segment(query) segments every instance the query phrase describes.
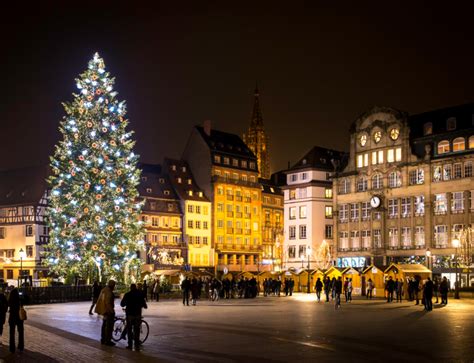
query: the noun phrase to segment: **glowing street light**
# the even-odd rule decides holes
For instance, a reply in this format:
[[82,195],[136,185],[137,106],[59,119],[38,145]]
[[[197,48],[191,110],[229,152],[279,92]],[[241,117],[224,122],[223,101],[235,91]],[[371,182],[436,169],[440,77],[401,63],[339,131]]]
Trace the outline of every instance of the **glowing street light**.
[[459,251],[457,251],[460,245],[460,240],[456,238],[452,240],[452,245],[455,249],[455,292],[454,297],[455,299],[459,299],[459,292],[458,271],[458,255],[457,257],[458,252]]

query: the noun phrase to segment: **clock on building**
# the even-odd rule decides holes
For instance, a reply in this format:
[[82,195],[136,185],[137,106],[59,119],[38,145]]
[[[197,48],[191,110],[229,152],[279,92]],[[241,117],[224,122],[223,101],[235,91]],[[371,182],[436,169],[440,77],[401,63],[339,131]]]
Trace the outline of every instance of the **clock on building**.
[[376,131],[373,136],[373,137],[375,143],[381,142],[380,141],[382,137],[382,132],[380,131]]
[[372,196],[371,201],[370,199],[370,204],[372,208],[378,208],[380,206],[381,202],[381,201],[380,197],[376,196]]
[[362,134],[359,139],[359,142],[362,147],[364,147],[366,145],[367,141],[367,134]]

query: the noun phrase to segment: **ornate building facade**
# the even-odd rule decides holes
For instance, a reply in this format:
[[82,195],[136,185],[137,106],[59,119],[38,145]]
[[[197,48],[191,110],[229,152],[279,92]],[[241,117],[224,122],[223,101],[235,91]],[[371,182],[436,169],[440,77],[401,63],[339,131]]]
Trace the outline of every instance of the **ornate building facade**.
[[265,132],[262,113],[260,107],[259,96],[260,96],[258,88],[256,88],[254,94],[254,104],[250,126],[246,133],[244,133],[243,138],[245,143],[257,158],[259,177],[269,179],[271,174],[270,166],[269,141],[268,137]]
[[333,187],[335,214],[337,218],[335,233],[337,237],[337,265],[342,266],[350,265],[360,267],[374,263],[385,265],[392,262],[424,263],[436,273],[446,273],[453,283],[454,263],[461,258],[458,247],[463,234],[474,221],[474,181],[473,174],[474,150],[474,103],[412,116],[391,108],[375,107],[364,114],[353,123],[350,132],[350,155],[347,167],[335,175]]

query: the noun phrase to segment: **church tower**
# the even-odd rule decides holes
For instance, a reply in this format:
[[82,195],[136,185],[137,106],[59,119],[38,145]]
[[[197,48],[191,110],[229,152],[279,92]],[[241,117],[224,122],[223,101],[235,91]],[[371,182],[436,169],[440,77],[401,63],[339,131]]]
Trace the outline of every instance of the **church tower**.
[[247,146],[250,148],[257,158],[258,163],[259,177],[269,179],[271,175],[270,168],[270,158],[268,146],[268,137],[265,133],[262,114],[260,108],[258,87],[256,87],[254,95],[254,106],[250,126],[246,133],[243,134],[243,139]]

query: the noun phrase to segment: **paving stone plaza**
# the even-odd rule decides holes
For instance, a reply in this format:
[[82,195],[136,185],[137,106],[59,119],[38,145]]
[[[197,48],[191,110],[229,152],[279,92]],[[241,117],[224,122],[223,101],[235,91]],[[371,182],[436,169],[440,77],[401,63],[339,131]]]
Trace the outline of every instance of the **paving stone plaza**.
[[[180,301],[172,300],[149,303],[149,309],[144,311],[144,317],[150,326],[150,335],[140,352],[126,350],[126,341],[119,342],[116,347],[105,347],[99,343],[101,322],[96,316],[88,316],[89,302],[29,306],[28,311],[29,317],[25,325],[25,351],[14,355],[8,354],[8,330],[5,324],[0,357],[6,362],[227,362],[332,362],[347,361],[354,362],[405,361],[428,362],[471,362],[474,358],[474,318],[473,314],[474,300],[465,299],[457,300],[451,299],[446,307],[435,304],[432,312],[426,312],[411,302],[388,304],[382,300],[355,299],[350,305],[343,302],[341,309],[335,310],[333,303],[316,303],[314,295],[296,294],[292,297],[259,297],[255,299],[241,299],[221,300],[216,302],[199,301],[197,306],[183,306]],[[116,299],[116,313],[122,313]]]

